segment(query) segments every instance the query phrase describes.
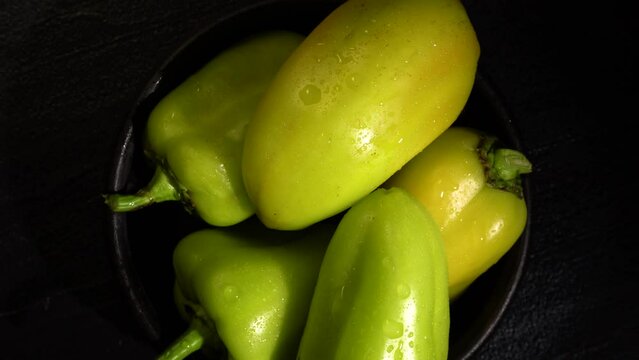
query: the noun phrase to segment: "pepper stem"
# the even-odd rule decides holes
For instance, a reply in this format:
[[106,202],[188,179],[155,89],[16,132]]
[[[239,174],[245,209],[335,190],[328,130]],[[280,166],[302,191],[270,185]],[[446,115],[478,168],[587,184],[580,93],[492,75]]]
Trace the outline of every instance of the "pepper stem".
[[500,177],[504,180],[512,180],[521,174],[526,174],[532,172],[532,165],[528,159],[520,152],[512,149],[496,149],[494,152],[494,158],[493,167]]
[[532,173],[532,164],[522,153],[516,150],[497,147],[497,137],[486,136],[481,139],[477,149],[486,175],[486,181],[489,186],[511,192],[521,198],[523,198],[523,192],[520,174]]
[[197,328],[197,326],[191,326],[171,345],[166,349],[163,352],[156,360],[182,360],[194,352],[202,348],[204,342],[204,338],[201,333]]
[[115,212],[127,212],[140,209],[151,204],[166,201],[172,201],[179,200],[180,196],[179,192],[171,182],[165,171],[159,166],[158,166],[151,180],[145,187],[134,194],[110,194],[104,196],[106,204]]

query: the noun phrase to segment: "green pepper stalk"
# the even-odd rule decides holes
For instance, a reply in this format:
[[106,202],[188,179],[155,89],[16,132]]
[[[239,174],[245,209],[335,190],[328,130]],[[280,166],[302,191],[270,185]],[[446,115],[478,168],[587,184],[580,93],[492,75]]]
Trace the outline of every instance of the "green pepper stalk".
[[520,198],[523,198],[523,191],[520,175],[527,174],[532,172],[532,165],[525,155],[518,151],[513,149],[503,148],[498,145],[499,141],[497,137],[485,134],[481,134],[481,139],[477,147],[477,151],[484,170],[487,185],[492,187],[510,192]]
[[342,218],[324,256],[298,354],[298,360],[314,360],[429,359],[442,360],[447,358],[450,319],[448,295],[446,258],[438,226],[419,201],[403,189],[377,189],[350,208]]
[[179,360],[184,359],[193,353],[201,349],[206,344],[218,352],[222,347],[218,338],[213,335],[207,325],[203,324],[201,320],[197,318],[193,318],[187,331],[184,332],[179,338],[175,340],[173,344],[162,352],[157,358],[157,360]]
[[145,141],[145,155],[156,164],[155,174],[146,187],[134,194],[111,194],[106,196],[105,203],[115,212],[133,211],[161,201],[181,201],[186,209],[197,214],[207,223],[217,226],[230,226],[245,220],[254,213],[254,208],[244,188],[241,171],[241,157],[245,128],[254,113],[258,102],[283,62],[302,41],[302,35],[280,31],[260,34],[245,40],[222,52],[164,97],[151,112],[146,126]]
[[386,182],[384,187],[400,187],[406,189],[419,199],[429,211],[439,225],[446,248],[449,278],[449,293],[452,300],[458,296],[483,273],[499,260],[513,245],[523,232],[527,219],[527,208],[522,189],[522,175],[532,172],[532,164],[521,152],[501,146],[497,138],[477,129],[465,127],[451,127],[441,135]]
[[202,336],[200,331],[196,327],[192,327],[185,333],[167,350],[156,359],[159,360],[174,360],[183,359],[201,348],[204,342],[204,338]]
[[162,167],[158,166],[152,178],[147,186],[136,193],[131,195],[123,194],[114,194],[105,196],[105,202],[113,211],[120,212],[126,212],[133,211],[152,204],[167,201],[173,201],[182,200],[182,197],[187,195],[187,191],[183,189],[179,191],[170,179],[166,172]]
[[327,223],[321,223],[301,232],[276,232],[256,225],[251,231],[226,228],[216,228],[201,230],[187,236],[180,241],[174,251],[174,266],[176,278],[174,291],[176,305],[180,314],[190,325],[183,335],[164,351],[158,359],[165,360],[179,360],[200,349],[228,355],[229,360],[261,360],[294,358],[298,347],[322,259],[335,226]]

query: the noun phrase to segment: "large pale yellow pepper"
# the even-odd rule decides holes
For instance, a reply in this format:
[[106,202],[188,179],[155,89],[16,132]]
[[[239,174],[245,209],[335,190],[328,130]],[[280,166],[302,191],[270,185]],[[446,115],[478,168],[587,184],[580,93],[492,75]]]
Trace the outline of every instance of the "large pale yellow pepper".
[[376,188],[452,124],[466,103],[474,81],[480,49],[473,27],[464,8],[458,0],[351,0],[344,3],[320,23],[284,63],[259,105],[255,116],[246,129],[242,169],[246,189],[260,219],[269,227],[279,229],[299,229],[341,212]]

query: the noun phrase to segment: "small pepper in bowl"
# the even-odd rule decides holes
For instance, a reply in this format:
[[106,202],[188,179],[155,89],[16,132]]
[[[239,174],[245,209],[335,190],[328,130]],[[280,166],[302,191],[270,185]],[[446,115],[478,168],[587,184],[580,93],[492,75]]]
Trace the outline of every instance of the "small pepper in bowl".
[[446,259],[439,227],[421,203],[407,191],[399,188],[375,190],[350,208],[342,218],[330,242],[321,266],[298,356],[298,360],[329,360],[425,359],[442,360],[447,359],[450,322]]
[[277,232],[257,226],[241,229],[215,228],[196,231],[182,239],[174,250],[173,259],[176,279],[174,289],[176,305],[180,314],[191,325],[187,331],[160,355],[160,360],[178,360],[201,348],[209,352],[226,353],[229,359],[248,360],[293,359],[296,353],[323,256],[335,226],[326,222],[298,232]]
[[256,35],[223,51],[161,100],[152,111],[146,124],[145,153],[156,165],[155,174],[147,186],[135,194],[111,194],[106,196],[106,202],[114,212],[129,212],[161,201],[181,201],[189,211],[195,212],[207,223],[217,226],[230,226],[245,220],[254,213],[254,208],[245,191],[241,171],[241,156],[246,124],[251,120],[259,100],[283,62],[303,39],[302,35],[286,31],[274,31]]
[[384,187],[400,187],[409,191],[423,203],[439,225],[445,244],[449,270],[449,291],[451,298],[455,298],[508,251],[521,235],[527,222],[527,206],[523,195],[521,175],[532,172],[532,166],[528,159],[519,151],[502,146],[496,137],[473,128],[456,126],[448,129],[386,182]]

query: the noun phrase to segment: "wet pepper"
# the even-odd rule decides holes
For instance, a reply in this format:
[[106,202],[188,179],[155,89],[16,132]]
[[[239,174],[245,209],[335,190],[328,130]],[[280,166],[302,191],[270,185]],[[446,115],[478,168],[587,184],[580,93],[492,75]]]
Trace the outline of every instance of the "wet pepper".
[[248,124],[243,156],[243,174],[247,191],[256,208],[256,213],[267,226],[277,229],[299,229],[344,210],[379,186],[403,165],[452,124],[465,104],[473,85],[480,49],[474,30],[465,10],[458,0],[349,0],[335,10],[319,24],[285,62],[258,107],[255,118]]
[[456,297],[509,250],[523,232],[527,219],[527,206],[523,195],[521,175],[532,172],[532,165],[521,152],[501,146],[497,138],[476,129],[464,127],[451,127],[385,183],[386,187],[400,187],[409,191],[423,203],[438,224],[444,240],[447,257],[449,280],[449,292],[452,299]]
[[395,188],[389,190],[379,189],[362,199],[346,212],[331,240],[322,263],[298,355],[298,360],[446,359],[448,353],[449,311],[446,258],[438,226],[419,201],[403,189]]
[[201,348],[221,354],[227,353],[228,359],[249,360],[294,359],[297,350],[323,255],[335,227],[329,224],[319,224],[304,232],[271,232],[255,227],[261,230],[241,231],[217,228],[197,231],[181,240],[174,251],[174,267],[176,276],[175,297],[179,312],[192,325],[179,339],[160,356],[160,360],[181,359]]
[[132,211],[157,202],[175,200],[182,201],[188,210],[192,210],[209,224],[219,226],[233,225],[244,220],[253,214],[254,210],[244,188],[241,173],[241,159],[242,145],[246,125],[253,115],[258,101],[280,66],[302,39],[301,35],[289,32],[268,32],[248,39],[222,52],[196,73],[191,76],[160,101],[151,113],[146,126],[145,154],[158,165],[155,174],[147,186],[134,195],[114,194],[106,197],[107,204],[116,212]]

